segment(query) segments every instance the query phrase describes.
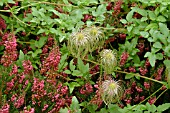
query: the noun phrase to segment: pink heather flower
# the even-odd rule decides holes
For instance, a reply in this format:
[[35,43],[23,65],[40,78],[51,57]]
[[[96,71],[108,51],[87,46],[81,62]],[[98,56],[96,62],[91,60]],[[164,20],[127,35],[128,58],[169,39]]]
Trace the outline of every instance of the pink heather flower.
[[3,18],[0,16],[0,30],[5,29],[6,29],[6,24]]
[[121,10],[121,6],[123,2],[122,0],[118,0],[115,2],[113,15],[118,15],[119,14]]
[[80,90],[80,93],[83,94],[89,94],[93,92],[93,88],[91,84],[90,83],[86,83]]
[[140,93],[144,90],[143,89],[137,86],[135,88],[139,94]]
[[134,100],[133,98],[134,102],[138,102],[140,100],[139,93],[137,96],[135,96]]
[[25,75],[22,73],[20,76],[19,83],[22,83],[25,78]]
[[123,52],[121,56],[120,62],[120,66],[124,66],[129,56],[129,55],[127,52]]
[[28,60],[24,60],[22,65],[24,69],[24,74],[28,74],[31,73],[31,72],[33,69],[32,63]]
[[149,104],[154,104],[156,100],[156,96],[153,97],[148,100]]
[[66,86],[62,87],[61,92],[63,95],[67,94],[68,90],[68,88],[69,87]]
[[147,75],[145,74],[149,71],[145,68],[140,67],[139,70],[141,75],[144,75],[142,76]]
[[145,98],[145,96],[141,96],[140,99],[140,101],[143,101]]
[[1,64],[2,62],[3,66],[8,67],[15,61],[16,61],[18,56],[17,50],[16,46],[17,48],[17,44],[15,35],[11,33],[7,34],[4,35],[7,35],[7,41],[5,41],[4,46],[5,46],[5,50],[3,55],[1,59]]
[[13,96],[12,94],[11,101],[13,102],[17,99],[16,95],[17,96],[15,93]]
[[43,92],[45,91],[43,91],[44,89],[44,80],[41,80],[41,82],[38,78],[34,78],[33,86],[32,87],[32,91],[36,92],[40,92],[38,91]]
[[43,112],[47,109],[49,105],[47,104],[45,104],[43,110],[42,108],[42,112]]
[[148,68],[150,65],[150,63],[148,59],[147,59],[145,63],[145,67]]
[[46,59],[43,61],[42,67],[40,72],[42,73],[40,74],[43,74],[51,70],[57,71],[56,70],[58,69],[58,65],[60,61],[61,55],[60,51],[59,50],[59,46],[58,48],[57,46],[53,48]]
[[24,97],[21,97],[17,100],[16,101],[14,104],[14,105],[16,108],[20,108],[24,103]]
[[137,72],[136,71],[135,67],[129,67],[129,71],[133,73]]
[[126,104],[131,104],[132,98],[131,97],[127,99],[125,99]]
[[146,82],[144,82],[144,87],[147,89],[151,88],[150,87],[150,83]]
[[30,108],[28,111],[26,107],[24,107],[24,113],[34,113],[35,112],[34,108]]
[[4,104],[0,110],[0,113],[9,113],[9,111],[10,105],[6,104],[5,105]]
[[15,75],[18,73],[18,68],[16,64],[14,64],[12,68],[12,70],[10,74],[9,73],[10,76]]
[[14,79],[10,80],[12,81],[6,83],[7,87],[7,90],[10,91],[14,86]]

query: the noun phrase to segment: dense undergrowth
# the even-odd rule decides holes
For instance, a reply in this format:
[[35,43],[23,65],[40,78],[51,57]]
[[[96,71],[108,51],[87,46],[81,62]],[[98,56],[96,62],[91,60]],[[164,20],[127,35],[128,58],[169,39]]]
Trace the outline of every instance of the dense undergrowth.
[[168,0],[36,0],[1,0],[0,3],[0,113],[54,113],[58,112],[63,113],[152,113],[170,112],[170,34],[170,1]]

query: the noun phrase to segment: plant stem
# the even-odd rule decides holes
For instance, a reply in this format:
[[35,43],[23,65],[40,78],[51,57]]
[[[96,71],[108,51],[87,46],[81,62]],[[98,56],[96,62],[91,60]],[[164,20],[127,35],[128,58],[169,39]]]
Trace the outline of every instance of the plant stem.
[[[161,90],[163,86],[161,87],[149,96],[145,99],[142,101],[137,105],[131,108],[130,110],[132,110],[137,107],[137,106],[141,104],[147,100],[154,95],[159,91]],[[128,113],[130,111],[125,112]]]
[[162,95],[168,90],[168,88],[162,92],[156,99],[154,102],[155,103],[161,96]]
[[[159,83],[164,85],[164,82],[153,79],[145,76],[141,76],[141,75],[137,73],[138,74],[132,73],[130,73],[122,71],[114,70],[116,72],[127,74],[131,74],[138,77],[146,79],[152,81]],[[82,59],[84,60],[98,65],[102,65],[94,61],[92,61],[88,59]]]

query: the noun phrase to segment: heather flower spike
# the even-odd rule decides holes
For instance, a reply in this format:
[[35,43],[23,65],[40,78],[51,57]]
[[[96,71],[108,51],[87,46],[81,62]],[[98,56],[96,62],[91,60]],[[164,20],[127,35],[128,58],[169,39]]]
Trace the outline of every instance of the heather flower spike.
[[101,51],[100,55],[101,57],[100,61],[101,61],[102,66],[103,64],[104,71],[107,73],[105,74],[110,74],[114,71],[114,67],[118,66],[117,65],[116,50],[104,49],[105,50]]
[[121,98],[123,94],[123,89],[120,85],[120,81],[110,80],[105,80],[102,84],[102,91],[101,95],[103,100],[106,105],[111,104],[109,103],[114,103],[118,102]]

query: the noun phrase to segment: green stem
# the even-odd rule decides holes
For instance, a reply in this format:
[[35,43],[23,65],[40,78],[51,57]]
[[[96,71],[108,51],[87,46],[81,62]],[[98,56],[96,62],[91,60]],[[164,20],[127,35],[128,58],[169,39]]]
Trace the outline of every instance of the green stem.
[[[137,107],[137,106],[141,104],[147,100],[154,95],[159,91],[161,90],[163,86],[161,87],[149,96],[145,99],[142,101],[137,105],[131,108],[130,110],[132,110]],[[128,113],[130,111],[125,112]]]
[[154,103],[165,93],[168,89],[168,88],[162,92],[156,99],[154,102]]
[[13,17],[17,19],[15,20],[17,20],[27,26],[31,26],[30,25],[25,23],[16,16],[13,12],[11,7],[7,4],[7,5],[10,9],[10,11]]
[[115,70],[115,72],[118,72],[126,74],[131,74],[138,77],[146,79],[152,81],[159,83],[164,85],[164,82],[159,81],[145,76],[141,76],[141,75],[137,73],[138,74],[132,73],[131,73],[120,71]]
[[0,10],[0,12],[10,12],[10,10]]
[[[146,79],[152,81],[159,83],[164,85],[164,82],[159,81],[145,76],[141,76],[141,75],[137,73],[138,74],[132,73],[130,73],[122,71],[114,70],[116,72],[127,74],[131,74],[138,77]],[[82,59],[84,60],[98,65],[102,65],[94,61],[92,61],[88,59]]]

